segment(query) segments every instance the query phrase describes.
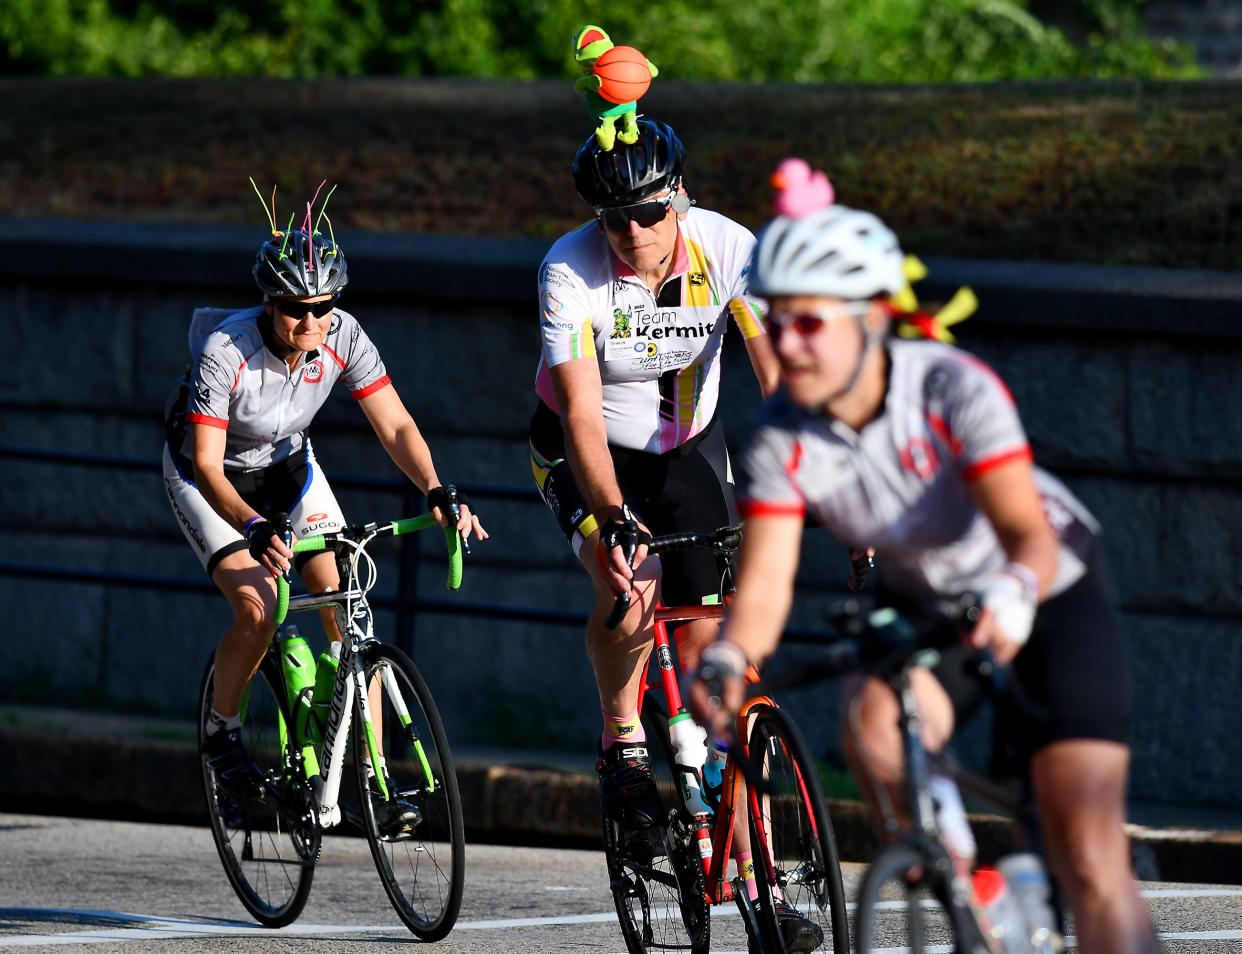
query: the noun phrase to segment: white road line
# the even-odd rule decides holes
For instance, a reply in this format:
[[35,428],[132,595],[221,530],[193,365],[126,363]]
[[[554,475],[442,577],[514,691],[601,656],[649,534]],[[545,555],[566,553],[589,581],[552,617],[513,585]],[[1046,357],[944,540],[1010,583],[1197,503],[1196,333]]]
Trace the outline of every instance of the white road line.
[[[14,947],[104,944],[203,937],[248,936],[310,936],[404,932],[406,927],[398,923],[375,925],[294,924],[278,930],[238,922],[170,918],[103,910],[44,908],[4,908],[4,914],[19,919],[23,913],[36,917],[51,915],[95,921],[103,920],[141,926],[98,928],[84,931],[0,936],[0,948]],[[615,921],[615,912],[594,914],[464,921],[455,926],[454,931],[495,931],[522,928],[608,923]],[[1149,898],[1222,898],[1242,896],[1242,889],[1166,889],[1142,891],[1143,896]],[[1242,930],[1234,931],[1174,932],[1160,935],[1168,940],[1242,940]],[[732,905],[712,909],[712,917],[736,917],[738,912]],[[926,949],[926,954],[948,954],[951,946],[933,946]],[[893,910],[903,906],[902,902],[880,902],[881,910]],[[907,948],[891,948],[875,954],[903,954]]]

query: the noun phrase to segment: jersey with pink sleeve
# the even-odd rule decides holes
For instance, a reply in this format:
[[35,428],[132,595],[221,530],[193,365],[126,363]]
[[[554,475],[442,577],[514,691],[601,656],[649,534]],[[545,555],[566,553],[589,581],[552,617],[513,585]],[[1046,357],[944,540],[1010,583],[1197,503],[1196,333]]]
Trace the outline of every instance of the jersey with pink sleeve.
[[[888,391],[881,415],[857,432],[831,417],[795,405],[781,392],[765,405],[743,459],[742,506],[743,515],[786,514],[806,516],[852,547],[875,547],[880,580],[891,590],[922,605],[949,607],[963,594],[975,591],[1008,560],[992,526],[972,497],[969,484],[1003,463],[1033,458],[1011,394],[996,373],[972,355],[939,343],[890,340],[886,346],[890,364]],[[1036,483],[1043,507],[1061,546],[1058,573],[1049,596],[1063,591],[1084,573],[1087,552],[1099,528],[1093,517],[1061,482],[1036,467]]]
[[683,445],[707,426],[716,411],[720,384],[721,344],[730,315],[746,339],[764,333],[761,309],[747,294],[749,262],[755,239],[747,229],[716,213],[693,207],[679,223],[672,273],[656,294],[614,255],[603,232],[593,221],[557,240],[544,259],[539,274],[542,351],[536,378],[537,395],[554,411],[560,412],[550,369],[565,362],[581,359],[597,361],[603,389],[603,414],[610,445],[661,454]]

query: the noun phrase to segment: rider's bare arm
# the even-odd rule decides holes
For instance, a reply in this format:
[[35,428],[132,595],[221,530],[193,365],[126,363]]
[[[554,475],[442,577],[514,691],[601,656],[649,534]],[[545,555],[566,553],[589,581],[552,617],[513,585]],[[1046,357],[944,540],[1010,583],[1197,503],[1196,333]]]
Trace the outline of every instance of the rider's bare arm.
[[[429,448],[419,429],[393,386],[389,385],[367,395],[358,402],[385,450],[406,476],[424,493],[440,485]],[[479,539],[486,539],[488,535],[466,505],[462,505],[457,530],[467,534],[473,531]],[[437,516],[442,522],[445,516],[437,511]]]
[[745,345],[753,370],[758,380],[763,398],[767,399],[775,392],[779,384],[779,365],[769,336],[765,333],[745,338]]
[[803,517],[795,514],[748,516],[739,557],[737,588],[722,637],[737,645],[751,662],[760,663],[772,655],[777,647],[793,601],[794,583],[800,555]]
[[1010,561],[1030,568],[1038,579],[1040,595],[1046,593],[1056,574],[1059,548],[1057,540],[1045,515],[1035,483],[1033,465],[1029,459],[1018,458],[983,474],[969,484],[975,502],[987,517]]
[[258,515],[255,510],[245,503],[226,477],[224,471],[224,461],[227,433],[224,428],[198,423],[187,424],[187,430],[192,449],[191,460],[194,467],[195,481],[202,495],[216,512],[232,526],[241,531],[247,522]]

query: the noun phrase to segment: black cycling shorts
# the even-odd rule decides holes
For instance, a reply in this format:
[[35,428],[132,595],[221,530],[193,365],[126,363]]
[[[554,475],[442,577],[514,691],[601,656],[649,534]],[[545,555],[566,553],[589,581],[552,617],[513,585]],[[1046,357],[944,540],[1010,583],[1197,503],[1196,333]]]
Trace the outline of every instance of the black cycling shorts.
[[[702,432],[680,447],[660,455],[609,445],[618,483],[627,504],[653,535],[687,531],[707,532],[740,522],[722,428],[715,417]],[[576,554],[587,537],[599,528],[575,482],[565,451],[564,435],[559,416],[540,400],[530,424],[531,467],[539,490]],[[719,596],[724,568],[714,554],[703,550],[686,550],[662,555],[661,599],[664,605],[698,605]]]
[[[1127,642],[1105,591],[1098,561],[1092,561],[1082,579],[1038,607],[1030,639],[1015,658],[1009,674],[1039,711],[1035,715],[1001,699],[995,710],[993,768],[1003,774],[1021,774],[1033,754],[1051,743],[1073,739],[1094,739],[1129,744],[1132,698]],[[932,671],[948,693],[955,709],[955,725],[963,725],[987,698],[988,690],[977,670],[978,652],[965,645],[942,652],[941,663]],[[901,609],[900,600],[886,600]]]

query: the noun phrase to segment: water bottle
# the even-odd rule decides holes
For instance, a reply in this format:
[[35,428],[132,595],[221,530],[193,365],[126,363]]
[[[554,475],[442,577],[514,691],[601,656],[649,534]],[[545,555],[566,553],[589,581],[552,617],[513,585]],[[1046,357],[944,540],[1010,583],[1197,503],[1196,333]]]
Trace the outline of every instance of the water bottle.
[[1023,914],[1013,893],[1008,886],[1002,873],[994,867],[979,867],[972,877],[973,894],[980,916],[980,926],[986,935],[991,938],[994,949],[1005,954],[1031,954],[1031,947],[1026,934]]
[[705,799],[714,810],[719,806],[723,781],[723,774],[728,756],[728,748],[726,743],[719,739],[715,739],[709,750],[707,758],[703,765],[703,779]]
[[314,687],[312,695],[312,705],[315,716],[315,721],[321,733],[326,724],[335,684],[342,644],[338,639],[329,643],[328,650],[319,655],[315,673]]
[[960,792],[955,782],[945,775],[933,773],[928,780],[928,790],[932,797],[937,824],[940,830],[942,842],[954,862],[955,870],[962,875],[967,874],[973,866],[977,851],[976,842],[965,811]]
[[714,852],[711,836],[711,822],[713,811],[706,801],[701,786],[701,769],[708,757],[706,730],[694,722],[690,714],[683,711],[669,719],[669,733],[674,755],[674,762],[678,770],[678,784],[683,802],[688,812],[694,817],[693,834],[705,869],[711,862]]
[[1028,852],[1008,855],[998,863],[998,868],[1004,877],[1022,912],[1026,933],[1030,940],[1030,948],[1039,954],[1053,954],[1062,950],[1064,943],[1051,902],[1051,886],[1043,864],[1038,855]]
[[305,640],[299,636],[295,626],[286,626],[278,643],[278,647],[288,700],[293,715],[296,739],[306,743],[302,747],[302,755],[308,779],[320,773],[313,747],[320,737],[317,724],[311,716],[311,698],[316,675],[315,660]]

